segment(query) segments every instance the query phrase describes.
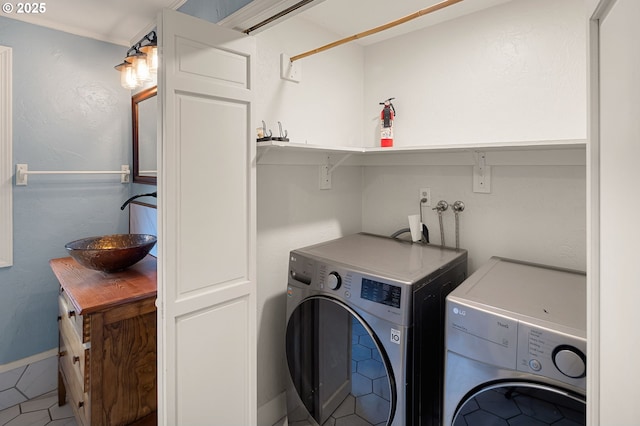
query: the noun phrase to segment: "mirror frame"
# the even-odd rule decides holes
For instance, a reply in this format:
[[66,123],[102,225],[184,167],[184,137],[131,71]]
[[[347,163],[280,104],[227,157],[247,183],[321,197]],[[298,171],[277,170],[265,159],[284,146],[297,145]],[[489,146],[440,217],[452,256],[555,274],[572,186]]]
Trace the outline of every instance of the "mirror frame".
[[139,139],[138,132],[139,128],[138,121],[138,104],[143,101],[153,97],[157,95],[157,86],[155,86],[141,91],[132,96],[132,120],[133,142],[133,182],[146,184],[157,185],[157,176],[141,176],[139,173]]

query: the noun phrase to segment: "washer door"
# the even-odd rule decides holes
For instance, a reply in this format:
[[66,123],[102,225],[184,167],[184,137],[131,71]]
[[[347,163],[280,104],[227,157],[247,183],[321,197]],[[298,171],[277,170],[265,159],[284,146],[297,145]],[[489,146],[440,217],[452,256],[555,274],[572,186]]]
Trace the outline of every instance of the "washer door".
[[586,425],[586,403],[584,398],[544,384],[517,382],[503,382],[484,387],[467,398],[458,408],[454,417],[453,426],[485,425]]
[[321,296],[314,296],[303,301],[290,316],[286,332],[286,356],[291,379],[298,395],[310,416],[321,426],[328,421],[332,424],[339,419],[344,424],[390,424],[395,411],[396,392],[391,368],[378,340],[363,318],[346,305],[336,300]]

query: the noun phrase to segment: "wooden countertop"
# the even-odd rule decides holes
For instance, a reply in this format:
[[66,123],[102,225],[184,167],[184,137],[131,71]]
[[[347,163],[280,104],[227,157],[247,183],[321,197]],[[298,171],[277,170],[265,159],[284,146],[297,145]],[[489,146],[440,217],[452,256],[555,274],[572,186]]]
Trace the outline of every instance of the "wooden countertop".
[[157,291],[157,259],[148,254],[143,260],[123,271],[110,273],[93,270],[83,267],[70,257],[52,259],[49,263],[54,273],[73,304],[78,314],[83,315],[105,310],[132,301],[156,297]]

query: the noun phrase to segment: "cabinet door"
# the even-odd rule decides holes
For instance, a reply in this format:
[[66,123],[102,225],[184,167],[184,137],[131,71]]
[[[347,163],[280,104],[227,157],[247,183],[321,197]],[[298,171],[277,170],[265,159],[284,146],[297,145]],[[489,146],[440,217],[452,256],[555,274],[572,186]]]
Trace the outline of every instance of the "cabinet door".
[[161,13],[159,31],[162,56],[158,94],[161,107],[161,140],[159,152],[159,269],[158,278],[159,320],[159,423],[166,425],[186,425],[209,424],[240,425],[256,424],[256,350],[255,223],[255,144],[252,139],[253,78],[255,38],[174,11],[166,10]]

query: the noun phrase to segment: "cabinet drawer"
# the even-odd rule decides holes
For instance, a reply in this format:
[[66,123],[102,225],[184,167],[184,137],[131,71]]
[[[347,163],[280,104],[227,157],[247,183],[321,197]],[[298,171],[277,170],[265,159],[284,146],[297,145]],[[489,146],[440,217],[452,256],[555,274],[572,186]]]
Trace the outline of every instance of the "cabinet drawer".
[[83,392],[80,385],[72,374],[71,378],[68,374],[66,365],[61,358],[59,365],[60,371],[63,378],[65,388],[67,392],[67,403],[71,405],[77,420],[79,426],[88,426],[90,417],[90,401],[88,393]]
[[90,324],[88,319],[77,313],[66,292],[61,287],[60,291],[59,302],[60,315],[61,319],[67,319],[68,321],[73,327],[81,342],[86,343],[90,341]]
[[82,347],[70,330],[66,327],[64,322],[61,322],[60,333],[60,351],[59,355],[60,362],[63,367],[68,380],[75,379],[82,387],[83,391],[89,391],[89,356],[90,350]]
[[[60,359],[62,364],[67,366],[67,378],[71,381],[74,376],[82,386],[84,391],[88,391],[89,387],[89,383],[90,343],[82,343],[70,319],[63,316],[59,322],[60,342]],[[62,311],[64,308],[64,300],[59,298]]]

